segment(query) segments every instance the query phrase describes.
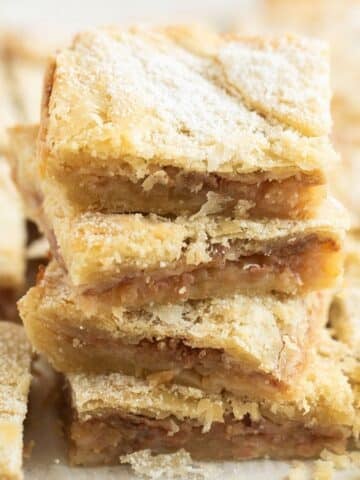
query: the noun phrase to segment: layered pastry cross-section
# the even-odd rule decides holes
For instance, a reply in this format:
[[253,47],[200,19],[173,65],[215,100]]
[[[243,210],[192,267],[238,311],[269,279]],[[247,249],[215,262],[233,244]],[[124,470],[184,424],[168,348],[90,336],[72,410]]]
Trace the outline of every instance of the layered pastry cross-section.
[[31,347],[27,340],[23,327],[15,324],[1,321],[0,324],[0,478],[8,480],[19,480],[23,479],[22,468],[23,440],[23,425],[27,410],[27,405],[31,376],[30,372],[31,362]]
[[245,38],[235,35],[223,35],[200,28],[182,27],[154,28],[134,27],[127,29],[100,29],[78,34],[70,48],[60,51],[49,66],[45,84],[39,148],[43,176],[54,176],[65,186],[68,197],[85,208],[111,213],[150,212],[162,215],[189,215],[210,207],[212,195],[217,197],[217,211],[255,217],[302,218],[313,216],[326,193],[326,174],[336,158],[328,139],[331,124],[329,108],[330,100],[328,54],[324,45],[318,42],[290,36],[271,38]]
[[347,221],[346,213],[336,202],[330,201],[324,205],[318,218],[304,221],[257,221],[241,219],[226,219],[222,217],[202,217],[194,219],[178,218],[174,220],[156,216],[88,213],[75,213],[64,209],[65,201],[60,201],[60,192],[47,199],[44,210],[51,213],[51,220],[45,219],[45,228],[55,256],[68,273],[72,283],[77,290],[90,296],[99,293],[107,295],[114,304],[136,307],[149,303],[167,303],[180,300],[208,298],[242,292],[255,292],[259,293],[278,292],[289,294],[296,294],[333,287],[341,276],[343,259],[342,248],[343,237]]
[[295,32],[299,34],[320,38],[330,44],[331,60],[331,70],[333,94],[332,103],[332,115],[334,123],[332,135],[336,150],[340,153],[342,162],[330,177],[331,188],[350,212],[353,228],[360,228],[360,191],[358,187],[360,175],[360,142],[358,132],[360,128],[360,96],[354,94],[360,81],[360,51],[358,47],[360,40],[360,8],[358,0],[294,0],[290,2],[286,0],[254,0],[239,20],[237,30],[244,32],[251,31],[272,34],[278,34],[286,32]]
[[19,303],[20,312],[30,339],[34,347],[48,358],[57,370],[64,372],[121,372],[126,374],[150,378],[155,382],[175,382],[198,387],[207,391],[230,391],[237,395],[248,395],[253,398],[284,396],[291,395],[291,388],[294,378],[298,377],[308,362],[309,352],[317,343],[319,332],[327,320],[329,294],[325,293],[312,293],[305,297],[282,299],[269,295],[260,297],[240,295],[229,297],[150,307],[137,311],[129,311],[122,307],[115,307],[100,295],[95,301],[95,307],[73,292],[60,268],[53,261],[36,287],[32,288]]
[[71,374],[66,377],[68,400],[66,421],[70,450],[70,459],[73,464],[89,465],[119,463],[119,456],[145,449],[151,449],[153,453],[168,453],[184,448],[195,459],[248,459],[261,457],[282,458],[308,458],[317,456],[325,448],[335,453],[343,453],[350,437],[354,418],[353,394],[346,378],[335,361],[315,356],[310,370],[298,383],[298,397],[291,401],[271,402],[264,400],[257,402],[229,395],[207,394],[198,389],[176,385],[159,385],[119,374],[97,375]]
[[108,295],[109,300],[115,304],[136,308],[149,303],[165,303],[220,296],[249,291],[262,293],[275,292],[293,294],[333,287],[342,271],[342,242],[347,220],[346,214],[334,200],[328,199],[322,205],[315,218],[304,220],[250,219],[198,214],[188,217],[167,218],[151,214],[108,214],[85,211],[69,198],[59,181],[50,179],[39,181],[36,171],[37,165],[33,151],[36,127],[25,128],[19,127],[10,132],[11,155],[15,178],[29,208],[48,238],[54,255],[66,271],[74,287],[80,293]]

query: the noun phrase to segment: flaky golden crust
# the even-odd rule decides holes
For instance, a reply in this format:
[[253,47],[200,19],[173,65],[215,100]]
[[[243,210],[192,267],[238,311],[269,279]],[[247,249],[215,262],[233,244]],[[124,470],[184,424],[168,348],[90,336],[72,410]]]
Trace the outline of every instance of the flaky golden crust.
[[91,172],[121,173],[140,179],[154,167],[169,165],[192,171],[236,174],[270,170],[283,175],[304,171],[309,173],[325,171],[334,157],[327,138],[330,125],[327,53],[323,45],[295,37],[284,37],[266,40],[255,38],[225,37],[212,32],[198,32],[188,28],[147,28],[134,27],[127,30],[107,29],[84,32],[76,37],[72,47],[59,53],[49,67],[45,88],[40,143],[42,166],[60,172],[67,168]]
[[[70,391],[72,419],[70,421],[70,430],[71,440],[80,447],[92,449],[98,453],[107,451],[108,442],[87,442],[87,425],[96,428],[111,424],[115,435],[110,435],[111,441],[115,440],[117,429],[122,433],[122,428],[136,423],[138,430],[145,433],[151,425],[165,427],[161,422],[168,421],[167,428],[174,437],[173,441],[165,442],[164,448],[172,449],[182,447],[178,443],[176,434],[189,422],[204,435],[230,423],[236,429],[227,431],[227,440],[235,434],[235,445],[239,442],[247,442],[256,429],[258,443],[263,441],[262,432],[275,440],[281,433],[292,442],[292,435],[297,433],[300,451],[303,439],[309,448],[304,456],[314,455],[311,438],[327,443],[336,449],[337,439],[343,449],[350,434],[354,418],[354,396],[339,364],[328,357],[315,355],[312,366],[304,377],[299,381],[297,397],[291,401],[273,402],[265,401],[255,402],[227,395],[209,395],[198,389],[176,385],[169,386],[156,384],[117,374],[101,375],[86,375],[72,374],[67,376]],[[256,448],[257,442],[241,454],[236,448],[230,453],[218,443],[219,458],[232,458],[237,450],[239,458],[252,458],[259,455],[286,456],[287,449],[284,445],[274,454],[271,450],[258,452]],[[122,440],[123,450],[133,451],[142,448],[131,442],[132,436],[125,435]],[[157,444],[150,441],[150,445],[141,447],[157,449]],[[205,449],[199,457],[205,458],[209,450]],[[185,428],[187,439],[192,429]]]
[[239,19],[238,31],[269,32],[279,34],[279,32],[295,32],[321,38],[330,44],[332,83],[334,94],[332,100],[332,114],[334,122],[333,137],[335,148],[341,153],[342,163],[330,178],[331,186],[338,197],[350,211],[354,228],[360,228],[360,199],[358,186],[359,182],[360,145],[358,132],[360,128],[360,96],[354,94],[360,81],[360,51],[358,47],[360,40],[360,8],[357,0],[344,0],[340,2],[336,0],[295,0],[291,2],[284,0],[255,0],[245,16]]
[[[99,291],[109,289],[126,279],[143,278],[149,275],[156,279],[166,279],[207,267],[217,269],[216,258],[221,258],[223,262],[243,262],[257,265],[256,255],[266,256],[269,260],[283,256],[283,267],[290,266],[291,252],[298,255],[310,239],[314,242],[313,248],[327,242],[332,245],[326,258],[330,260],[334,254],[334,268],[324,267],[325,282],[319,282],[326,288],[334,284],[340,272],[336,258],[340,251],[347,219],[344,211],[336,202],[330,201],[324,205],[317,218],[302,221],[270,220],[259,221],[219,217],[200,217],[169,219],[153,215],[145,216],[138,214],[131,215],[91,213],[80,213],[69,204],[59,188],[51,186],[45,196],[44,211],[47,218],[44,230],[53,233],[56,239],[57,248],[51,236],[54,254],[65,265],[73,284],[83,291],[92,290]],[[301,288],[303,292],[311,289],[310,284],[315,276],[294,283],[288,287],[272,287],[279,291],[294,292]],[[295,277],[300,272],[294,272]]]
[[18,480],[23,478],[21,467],[22,463],[23,435],[23,424],[27,409],[27,400],[30,384],[30,378],[31,348],[26,338],[24,330],[21,326],[5,322],[0,322],[0,477],[11,480]]

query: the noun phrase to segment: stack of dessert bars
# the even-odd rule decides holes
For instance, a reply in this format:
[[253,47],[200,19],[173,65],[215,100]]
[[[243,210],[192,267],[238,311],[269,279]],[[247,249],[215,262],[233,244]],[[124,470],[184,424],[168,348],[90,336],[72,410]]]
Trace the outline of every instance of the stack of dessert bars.
[[56,369],[64,374],[66,398],[65,419],[71,463],[84,465],[116,463],[122,455],[149,448],[154,453],[187,450],[196,459],[243,459],[267,456],[275,458],[314,457],[325,448],[339,454],[348,446],[356,419],[353,391],[336,356],[328,355],[331,339],[325,336],[330,290],[338,286],[343,264],[342,244],[347,221],[346,213],[327,193],[327,172],[338,161],[328,138],[331,126],[328,54],[324,44],[293,36],[266,38],[223,35],[197,27],[137,27],[98,29],[78,34],[70,47],[60,51],[47,67],[40,125],[11,130],[11,164],[24,201],[51,244],[53,259],[18,306],[33,348],[45,355]]

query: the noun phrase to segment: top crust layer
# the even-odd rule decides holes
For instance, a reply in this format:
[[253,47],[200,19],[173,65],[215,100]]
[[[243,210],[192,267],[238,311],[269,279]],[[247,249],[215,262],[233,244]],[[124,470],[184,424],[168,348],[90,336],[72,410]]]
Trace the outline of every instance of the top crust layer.
[[127,174],[139,179],[158,166],[174,166],[191,171],[237,174],[264,171],[273,171],[283,174],[301,171],[310,173],[325,169],[335,156],[327,137],[331,124],[329,109],[330,97],[327,50],[322,43],[291,36],[268,39],[221,35],[193,27],[144,28],[134,27],[126,30],[102,29],[85,32],[76,37],[71,47],[60,51],[49,67],[44,91],[40,146],[43,164],[61,172],[64,168],[80,168],[82,172],[93,171]]

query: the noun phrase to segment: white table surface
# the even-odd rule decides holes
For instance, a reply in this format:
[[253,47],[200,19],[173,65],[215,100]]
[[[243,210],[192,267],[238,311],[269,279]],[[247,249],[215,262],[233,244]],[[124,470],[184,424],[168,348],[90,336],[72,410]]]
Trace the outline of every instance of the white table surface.
[[153,22],[168,22],[177,23],[185,21],[196,22],[208,22],[226,27],[240,16],[245,6],[253,0],[122,0],[103,0],[99,1],[79,0],[63,0],[59,1],[43,0],[0,0],[0,24],[5,23],[31,25],[37,25],[43,28],[62,28],[77,29],[85,26],[114,23]]

